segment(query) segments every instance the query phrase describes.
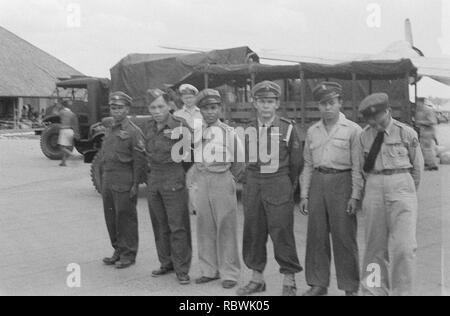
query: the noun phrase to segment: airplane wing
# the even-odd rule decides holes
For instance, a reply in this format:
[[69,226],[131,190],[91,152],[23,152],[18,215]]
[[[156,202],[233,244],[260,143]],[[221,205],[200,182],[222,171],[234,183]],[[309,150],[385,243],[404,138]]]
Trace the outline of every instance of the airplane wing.
[[418,69],[418,75],[421,76],[429,77],[437,81],[450,86],[450,58],[437,58],[420,57],[411,59],[413,63]]
[[354,61],[363,61],[409,59],[411,60],[418,70],[419,77],[428,77],[442,83],[450,86],[450,58],[436,58],[420,56],[418,53],[409,43],[401,41],[393,44],[384,51],[378,54],[371,55],[357,54],[343,54],[328,54],[325,56],[315,55],[317,56],[308,56],[292,54],[261,54],[259,58],[263,59],[282,62],[299,63],[314,63],[330,65]]

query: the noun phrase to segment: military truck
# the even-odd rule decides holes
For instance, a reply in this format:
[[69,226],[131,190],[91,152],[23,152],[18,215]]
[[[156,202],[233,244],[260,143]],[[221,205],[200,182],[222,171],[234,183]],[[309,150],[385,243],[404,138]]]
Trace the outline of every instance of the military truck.
[[[105,132],[106,127],[110,124],[108,100],[110,91],[123,91],[133,97],[133,104],[129,118],[140,127],[149,118],[146,105],[151,97],[147,92],[150,88],[160,88],[170,91],[169,87],[180,80],[193,74],[197,66],[203,64],[242,64],[248,61],[250,57],[256,54],[247,47],[239,47],[229,49],[212,51],[207,53],[187,54],[134,54],[127,56],[111,69],[111,80],[105,78],[83,77],[75,77],[70,79],[62,80],[56,84],[56,98],[68,101],[69,107],[78,117],[80,139],[75,140],[74,145],[78,152],[82,154],[86,163],[92,163],[91,174],[94,186],[100,192],[102,171],[99,162],[101,158],[98,154]],[[57,112],[51,107],[44,119],[45,129],[36,129],[36,134],[41,136],[41,149],[45,156],[53,160],[58,160],[62,158],[62,153],[57,143],[60,129],[60,119]],[[174,94],[174,104],[182,105]]]

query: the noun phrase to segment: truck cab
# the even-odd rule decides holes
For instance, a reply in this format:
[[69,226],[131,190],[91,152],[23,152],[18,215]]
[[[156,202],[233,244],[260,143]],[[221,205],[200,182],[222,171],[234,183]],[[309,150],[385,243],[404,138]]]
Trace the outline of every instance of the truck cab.
[[[85,158],[85,162],[91,162],[100,145],[101,140],[92,136],[92,126],[93,126],[109,115],[108,99],[110,86],[109,79],[89,77],[78,77],[61,81],[56,84],[56,93],[58,100],[68,100],[69,108],[77,115],[79,127],[77,133],[80,137],[75,142],[75,147]],[[61,152],[57,143],[60,126],[60,120],[59,115],[54,107],[48,109],[44,121],[47,127],[43,130],[37,130],[36,133],[41,135],[41,148],[43,152],[49,159],[56,160],[61,159]]]

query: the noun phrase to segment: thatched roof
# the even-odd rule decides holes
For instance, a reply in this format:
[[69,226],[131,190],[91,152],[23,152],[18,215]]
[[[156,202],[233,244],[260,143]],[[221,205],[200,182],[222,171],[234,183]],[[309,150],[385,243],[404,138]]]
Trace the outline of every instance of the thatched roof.
[[51,97],[55,89],[55,85],[59,78],[69,78],[72,76],[81,76],[83,74],[61,61],[24,40],[0,26],[0,96],[9,97]]

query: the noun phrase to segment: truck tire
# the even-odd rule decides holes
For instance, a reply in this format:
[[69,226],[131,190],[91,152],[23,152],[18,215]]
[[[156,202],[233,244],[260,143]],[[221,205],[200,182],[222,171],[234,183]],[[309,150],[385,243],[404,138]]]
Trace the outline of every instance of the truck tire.
[[102,192],[102,188],[103,170],[101,162],[103,158],[101,152],[100,150],[94,158],[91,165],[91,179],[94,187],[97,192],[101,194]]
[[[61,160],[63,155],[63,154],[58,144],[59,133],[60,129],[60,124],[52,124],[45,129],[42,133],[40,141],[41,150],[45,156],[51,160]],[[73,151],[73,145],[72,148]]]

